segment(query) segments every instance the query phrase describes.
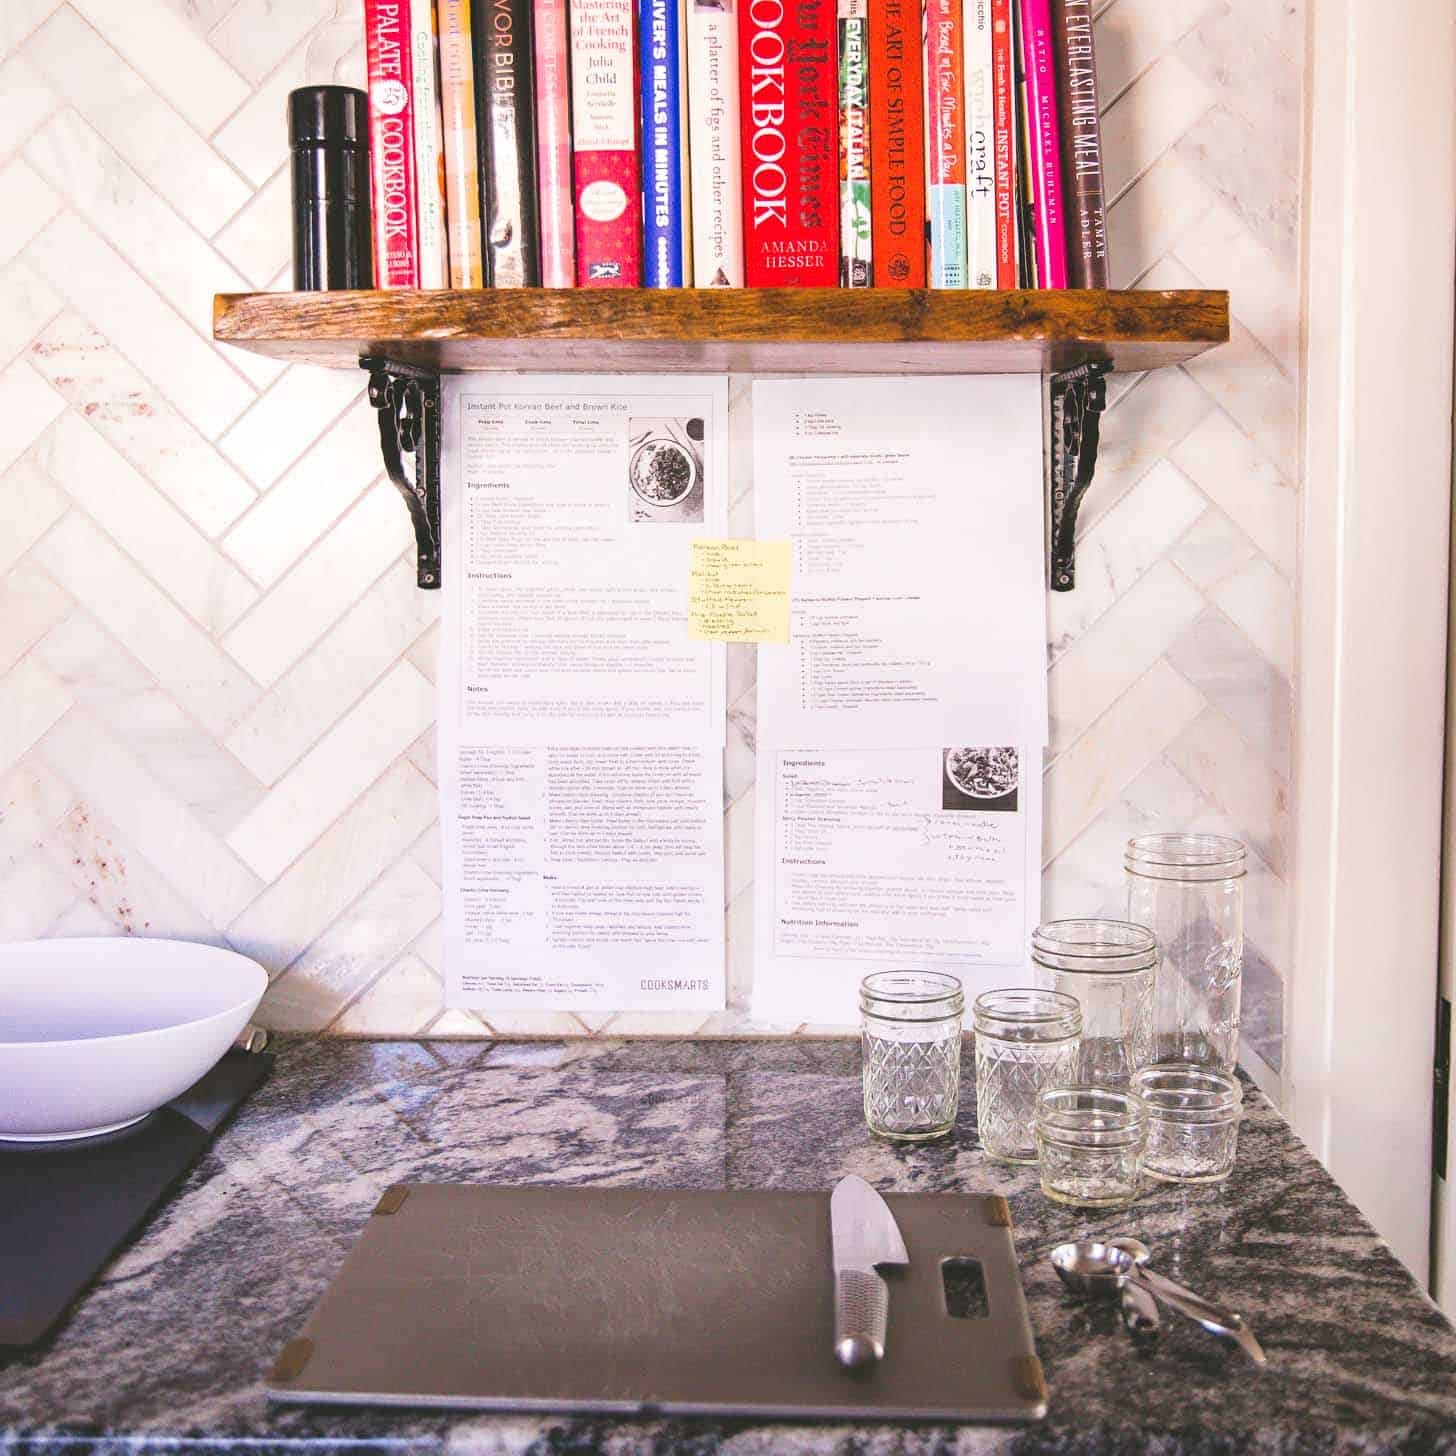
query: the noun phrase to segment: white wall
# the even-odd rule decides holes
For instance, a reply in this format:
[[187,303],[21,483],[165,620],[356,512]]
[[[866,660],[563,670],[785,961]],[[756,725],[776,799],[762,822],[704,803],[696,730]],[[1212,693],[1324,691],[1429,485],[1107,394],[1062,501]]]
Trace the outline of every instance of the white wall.
[[[1431,1104],[1440,885],[1451,459],[1453,260],[1456,250],[1456,16],[1447,0],[1420,0],[1378,11],[1359,0],[1315,0],[1311,12],[1305,466],[1310,488],[1303,513],[1298,756],[1303,784],[1294,835],[1301,874],[1294,931],[1300,974],[1292,985],[1286,1104],[1294,1126],[1418,1278],[1425,1279],[1430,1228]],[[1384,763],[1375,787],[1369,765]]]

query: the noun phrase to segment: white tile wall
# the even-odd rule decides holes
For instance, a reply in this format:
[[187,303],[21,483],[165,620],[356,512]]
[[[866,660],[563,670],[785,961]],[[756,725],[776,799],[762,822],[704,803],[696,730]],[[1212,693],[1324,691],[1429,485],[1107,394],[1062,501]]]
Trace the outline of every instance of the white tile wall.
[[72,6],[202,136],[210,134],[248,99],[251,88],[187,18],[162,0],[128,0],[126,7],[118,7],[113,0],[72,0]]
[[[0,936],[146,931],[230,943],[263,960],[275,977],[262,1017],[276,1027],[367,1034],[486,1035],[481,1018],[443,1011],[431,691],[437,599],[415,591],[406,515],[382,474],[359,377],[278,365],[214,347],[208,336],[212,292],[281,283],[288,263],[285,95],[302,81],[361,79],[359,0],[7,0],[0,8],[0,388],[8,406],[0,466]],[[1232,287],[1236,341],[1188,368],[1113,381],[1097,483],[1084,511],[1078,590],[1049,602],[1052,738],[1047,777],[1047,913],[1116,910],[1124,836],[1155,825],[1186,824],[1237,833],[1251,845],[1249,948],[1276,973],[1286,973],[1290,710],[1296,572],[1299,128],[1304,0],[1108,0],[1097,11],[1117,284]],[[486,1018],[502,1035],[757,1031],[744,1012],[751,980],[754,655],[731,652],[726,807],[730,1010],[705,1020],[515,1015]],[[744,407],[734,420],[735,530],[751,525],[750,422]],[[1257,1052],[1279,1064],[1278,1008]]]

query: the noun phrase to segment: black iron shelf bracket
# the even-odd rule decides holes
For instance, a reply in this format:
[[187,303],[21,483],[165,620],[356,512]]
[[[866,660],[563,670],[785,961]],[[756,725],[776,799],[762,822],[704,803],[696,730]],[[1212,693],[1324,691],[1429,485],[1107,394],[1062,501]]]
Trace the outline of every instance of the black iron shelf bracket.
[[1050,376],[1051,427],[1050,478],[1049,586],[1052,591],[1065,592],[1075,588],[1076,525],[1079,508],[1095,473],[1100,435],[1100,417],[1106,406],[1106,376],[1111,366],[1101,362],[1089,362]]
[[[417,586],[423,590],[441,588],[440,468],[441,464],[441,396],[440,373],[367,355],[359,363],[369,374],[368,398],[378,417],[382,453],[388,477],[404,499],[411,520],[417,547]],[[410,474],[406,473],[405,456],[412,457]]]
[[[377,412],[383,458],[388,477],[404,499],[416,540],[418,587],[432,590],[441,587],[441,389],[439,372],[365,355],[359,365],[369,373],[369,402]],[[1095,473],[1100,433],[1100,417],[1105,408],[1107,363],[1089,362],[1049,376],[1051,410],[1049,584],[1052,591],[1071,591],[1075,585],[1075,541],[1078,510]]]

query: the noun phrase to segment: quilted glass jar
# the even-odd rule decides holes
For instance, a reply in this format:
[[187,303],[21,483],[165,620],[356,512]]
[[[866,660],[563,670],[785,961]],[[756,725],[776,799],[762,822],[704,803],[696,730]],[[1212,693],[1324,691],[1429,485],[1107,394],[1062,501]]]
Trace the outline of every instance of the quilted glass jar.
[[1082,1086],[1045,1088],[1036,1099],[1035,1126],[1042,1193],[1052,1201],[1078,1207],[1112,1209],[1132,1204],[1139,1191],[1148,1123],[1142,1100],[1129,1091]]
[[1028,987],[986,992],[974,1004],[977,1121],[982,1149],[991,1160],[1015,1164],[1034,1164],[1037,1160],[1034,1127],[1036,1099],[1041,1089],[1073,1081],[1082,1027],[1081,1011],[1074,996]]
[[1165,1063],[1147,1066],[1135,1073],[1132,1089],[1143,1102],[1149,1129],[1143,1169],[1147,1176],[1167,1182],[1210,1183],[1226,1178],[1234,1166],[1243,1095],[1238,1081],[1230,1074],[1189,1063]]
[[865,1118],[872,1132],[893,1140],[920,1141],[943,1136],[953,1129],[958,1109],[964,1004],[961,982],[953,976],[936,972],[894,971],[872,974],[861,982],[862,1075]]

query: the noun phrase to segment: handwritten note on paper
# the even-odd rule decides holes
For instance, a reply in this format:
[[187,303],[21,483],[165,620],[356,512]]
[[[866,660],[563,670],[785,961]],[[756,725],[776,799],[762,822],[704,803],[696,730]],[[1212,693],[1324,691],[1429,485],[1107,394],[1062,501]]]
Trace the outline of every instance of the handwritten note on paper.
[[703,641],[788,643],[790,639],[790,580],[792,543],[787,540],[698,539],[691,542],[689,602],[689,639]]

